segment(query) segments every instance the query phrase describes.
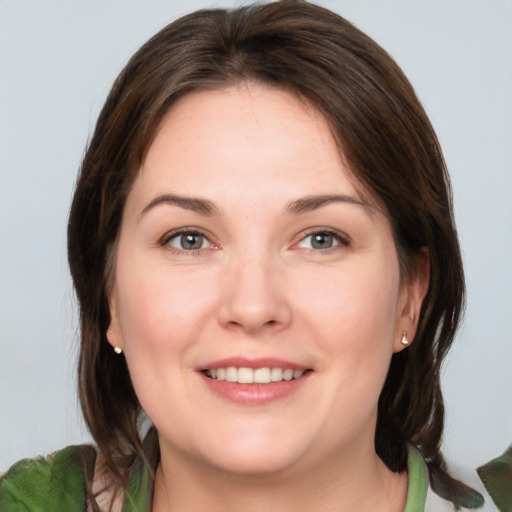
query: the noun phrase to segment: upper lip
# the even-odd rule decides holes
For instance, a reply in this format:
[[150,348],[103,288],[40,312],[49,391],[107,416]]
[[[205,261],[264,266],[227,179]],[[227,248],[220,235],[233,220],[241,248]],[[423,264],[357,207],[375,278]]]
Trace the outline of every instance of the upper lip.
[[310,369],[309,367],[279,358],[271,357],[247,358],[243,357],[232,357],[213,361],[199,367],[197,369],[201,371],[204,370],[222,368],[235,367],[239,368],[243,367],[247,368],[256,369],[268,367],[271,368],[278,368],[298,370],[305,370]]

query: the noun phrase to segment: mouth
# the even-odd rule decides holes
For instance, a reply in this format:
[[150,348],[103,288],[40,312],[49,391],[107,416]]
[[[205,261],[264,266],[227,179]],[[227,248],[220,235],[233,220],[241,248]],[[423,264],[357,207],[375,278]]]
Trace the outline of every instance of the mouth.
[[312,368],[284,359],[272,357],[246,358],[246,357],[235,356],[228,358],[209,362],[195,370],[202,376],[204,384],[215,394],[223,399],[237,404],[257,406],[263,406],[272,402],[294,396],[302,390],[313,373]]
[[205,369],[201,371],[205,376],[213,380],[244,384],[269,384],[299,379],[312,370],[308,369],[296,369],[281,367],[264,367],[255,369],[247,367],[238,367],[231,366],[224,367]]

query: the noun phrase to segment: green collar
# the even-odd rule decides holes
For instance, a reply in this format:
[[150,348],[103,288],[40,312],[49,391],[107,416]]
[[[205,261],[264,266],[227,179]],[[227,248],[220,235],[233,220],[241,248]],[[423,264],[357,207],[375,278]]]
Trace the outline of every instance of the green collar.
[[408,488],[407,500],[404,512],[424,512],[428,486],[428,477],[426,465],[421,454],[416,448],[409,444],[408,449],[408,477],[409,481]]

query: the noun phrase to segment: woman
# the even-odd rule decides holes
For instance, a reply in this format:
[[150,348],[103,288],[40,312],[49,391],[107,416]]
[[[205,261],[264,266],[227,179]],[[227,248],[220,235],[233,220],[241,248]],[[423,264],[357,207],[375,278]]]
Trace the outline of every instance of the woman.
[[[68,231],[69,262],[81,310],[80,396],[84,415],[100,453],[89,447],[71,448],[59,453],[52,462],[20,463],[3,480],[0,497],[6,509],[16,499],[25,501],[24,481],[42,493],[35,502],[61,510],[64,502],[79,510],[215,510],[262,509],[376,510],[409,511],[440,507],[482,507],[485,497],[446,475],[440,444],[443,425],[443,406],[439,380],[440,365],[453,340],[464,298],[463,274],[450,201],[448,178],[436,136],[407,79],[384,51],[341,17],[303,1],[285,1],[230,11],[201,11],[180,19],[152,38],[130,61],[110,92],[83,162],[71,210]],[[46,486],[34,485],[35,472],[47,480]],[[152,427],[142,443],[146,415]]]

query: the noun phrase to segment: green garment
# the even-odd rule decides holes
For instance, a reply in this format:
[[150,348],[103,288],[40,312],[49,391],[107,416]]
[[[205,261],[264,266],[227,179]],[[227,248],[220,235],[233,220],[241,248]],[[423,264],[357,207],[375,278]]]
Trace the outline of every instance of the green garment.
[[[0,476],[0,512],[87,512],[87,483],[92,484],[94,468],[97,454],[95,449],[90,445],[68,446],[68,447],[47,457],[40,457],[31,460],[25,459],[17,463],[4,475]],[[153,487],[153,472],[142,453],[136,460],[130,472],[122,512],[150,512]]]
[[499,510],[503,512],[512,512],[512,446],[510,446],[503,455],[494,459],[487,464],[478,468],[477,471],[481,479]]
[[0,511],[7,512],[84,512],[86,508],[85,489],[86,483],[92,476],[96,454],[94,448],[90,446],[70,446],[47,457],[41,457],[32,460],[26,459],[15,464],[0,480]]
[[[87,483],[92,481],[97,451],[91,446],[83,445],[68,447],[52,455],[31,460],[25,459],[15,464],[7,473],[0,477],[0,511],[5,512],[85,512],[87,508]],[[153,490],[153,477],[156,467],[151,467],[142,453],[136,460],[131,470],[122,512],[150,512]],[[404,512],[425,512],[425,501],[430,490],[427,467],[420,452],[410,446],[408,458],[408,473],[409,483],[407,500]],[[483,480],[492,494],[492,484],[503,475],[499,472],[497,477],[492,478],[497,466],[491,462],[490,471],[486,473],[486,466],[478,469],[486,474],[487,478]],[[510,487],[500,485],[500,493],[505,489],[506,496],[501,496],[502,500],[510,499],[512,495],[512,481]],[[511,508],[498,508],[503,512],[512,512]],[[493,496],[498,507],[500,502]]]

